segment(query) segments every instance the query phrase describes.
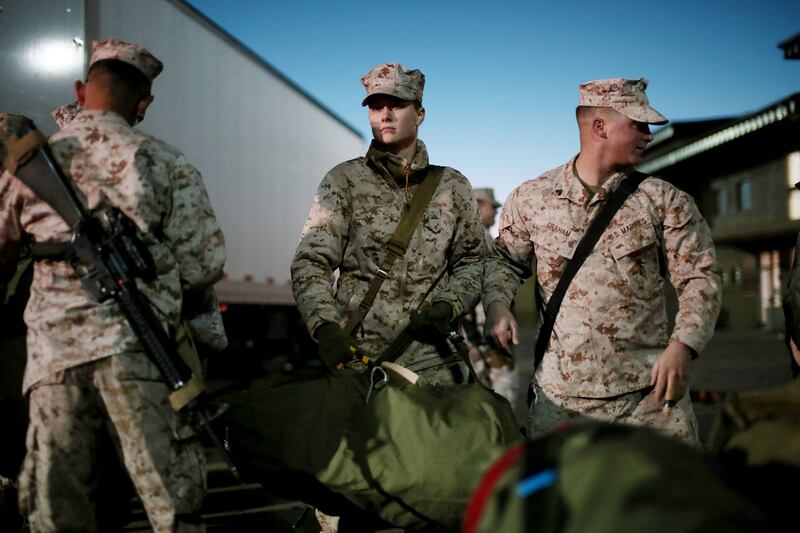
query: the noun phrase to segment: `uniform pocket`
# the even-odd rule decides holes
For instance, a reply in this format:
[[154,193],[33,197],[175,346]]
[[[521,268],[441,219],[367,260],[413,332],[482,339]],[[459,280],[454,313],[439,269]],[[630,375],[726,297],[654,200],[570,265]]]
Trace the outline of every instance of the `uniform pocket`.
[[629,255],[645,250],[646,248],[653,247],[656,243],[655,233],[651,224],[647,224],[625,234],[615,239],[609,243],[609,251],[615,260],[618,261]]
[[455,214],[445,209],[427,210],[420,222],[411,245],[417,253],[412,259],[407,253],[409,272],[409,280],[414,282],[434,277],[438,274],[446,263],[451,248],[456,220]]
[[446,250],[449,246],[453,236],[456,218],[454,213],[445,209],[428,210],[423,217],[420,223],[422,230],[418,235],[423,239],[425,245],[437,249],[442,249]]
[[565,236],[558,233],[551,233],[551,234],[541,237],[535,241],[536,252],[537,258],[548,255],[557,255],[570,260],[573,256],[577,245],[577,241],[573,242]]
[[537,237],[534,241],[534,246],[536,261],[537,278],[540,284],[550,293],[554,290],[564,270],[566,262],[573,257],[578,242],[570,241],[566,236],[552,232]]
[[655,296],[650,292],[660,290],[661,277],[659,268],[658,245],[654,228],[647,222],[615,238],[607,244],[607,250],[614,262],[620,277],[638,297],[649,299]]

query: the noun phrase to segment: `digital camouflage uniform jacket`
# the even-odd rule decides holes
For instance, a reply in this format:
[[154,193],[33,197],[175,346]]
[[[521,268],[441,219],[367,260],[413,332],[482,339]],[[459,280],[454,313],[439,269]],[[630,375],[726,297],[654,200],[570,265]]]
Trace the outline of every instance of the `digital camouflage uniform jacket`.
[[[549,347],[535,376],[538,385],[551,393],[573,397],[606,398],[648,387],[652,364],[671,340],[679,340],[699,353],[711,337],[720,307],[720,283],[710,230],[690,196],[662,180],[649,178],[626,200],[571,283],[558,314]],[[501,215],[499,235],[487,264],[483,301],[511,303],[521,283],[534,267],[546,301],[552,295],[566,263],[605,199],[627,175],[621,172],[609,178],[592,198],[573,173],[573,160],[519,186],[510,196]],[[673,331],[669,332],[663,292],[663,267],[678,293],[679,307]]]
[[[132,128],[117,113],[85,110],[48,141],[52,151],[65,173],[72,178],[89,210],[115,206],[134,222],[153,255],[158,275],[152,282],[138,282],[139,288],[166,325],[176,327],[181,317],[183,291],[207,288],[221,277],[225,256],[224,239],[213,212],[201,176],[174,147]],[[24,315],[28,330],[28,359],[23,387],[27,390],[43,378],[66,369],[122,352],[140,352],[139,343],[113,299],[97,304],[91,300],[68,262],[43,260],[36,263],[30,298]],[[36,242],[67,242],[71,234],[66,224],[57,213],[6,171],[0,179],[0,258],[12,261],[19,244],[27,235]]]
[[[347,161],[333,168],[322,180],[305,224],[291,269],[294,295],[303,319],[312,334],[324,321],[343,325],[361,301],[385,255],[385,248],[399,221],[408,197],[413,195],[428,165],[428,156],[423,142],[418,139],[416,155],[410,166],[410,176],[406,187],[401,159],[370,147],[367,156]],[[479,299],[483,272],[484,236],[468,180],[457,171],[447,168],[410,242],[404,258],[398,259],[355,336],[358,347],[372,355],[379,355],[409,323],[409,313],[423,302],[444,301],[450,304],[455,317],[472,308]],[[435,347],[414,342],[397,362],[410,366],[435,355]],[[430,291],[432,284],[445,272],[437,288]],[[334,272],[337,268],[340,273],[334,290]]]

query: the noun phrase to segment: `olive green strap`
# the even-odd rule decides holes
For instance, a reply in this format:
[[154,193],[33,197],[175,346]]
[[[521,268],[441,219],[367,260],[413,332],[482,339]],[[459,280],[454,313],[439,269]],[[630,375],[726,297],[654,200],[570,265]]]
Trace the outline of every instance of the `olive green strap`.
[[444,173],[444,166],[427,166],[426,175],[416,190],[409,205],[403,213],[392,237],[386,246],[386,256],[381,266],[377,269],[367,292],[358,307],[350,317],[344,329],[348,334],[352,336],[363,320],[373,303],[383,283],[388,277],[392,267],[396,260],[404,256],[413,234],[421,219]]

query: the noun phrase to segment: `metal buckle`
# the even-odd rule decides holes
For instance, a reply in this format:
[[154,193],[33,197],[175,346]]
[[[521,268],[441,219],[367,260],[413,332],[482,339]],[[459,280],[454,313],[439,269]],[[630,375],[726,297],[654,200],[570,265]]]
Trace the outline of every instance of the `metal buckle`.
[[383,279],[387,279],[389,275],[389,272],[383,268],[382,267],[378,267],[375,274],[379,277]]
[[406,249],[401,245],[393,240],[390,240],[386,247],[388,253],[394,255],[399,258],[405,254]]

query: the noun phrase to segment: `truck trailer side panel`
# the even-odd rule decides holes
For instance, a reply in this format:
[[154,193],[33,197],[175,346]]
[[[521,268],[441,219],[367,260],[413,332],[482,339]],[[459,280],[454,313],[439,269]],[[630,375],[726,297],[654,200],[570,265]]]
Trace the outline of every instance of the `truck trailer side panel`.
[[73,81],[82,78],[85,70],[85,0],[48,1],[44,0],[3,0],[0,4],[0,95],[0,111],[29,116],[48,136],[58,129],[49,114],[58,105],[74,99]]
[[[219,286],[221,296],[228,301],[275,303],[292,303],[288,287],[290,262],[315,190],[325,171],[340,162],[363,153],[364,141],[359,134],[186,3],[174,0],[88,0],[86,10],[86,42],[111,36],[143,44],[166,64],[163,72],[154,83],[155,100],[140,128],[175,144],[202,172],[226,238],[229,256],[226,266],[227,281]],[[241,285],[242,280],[252,280],[252,284]]]

